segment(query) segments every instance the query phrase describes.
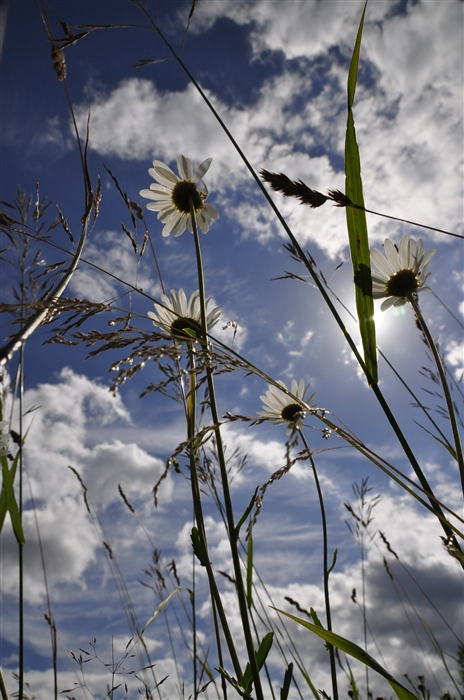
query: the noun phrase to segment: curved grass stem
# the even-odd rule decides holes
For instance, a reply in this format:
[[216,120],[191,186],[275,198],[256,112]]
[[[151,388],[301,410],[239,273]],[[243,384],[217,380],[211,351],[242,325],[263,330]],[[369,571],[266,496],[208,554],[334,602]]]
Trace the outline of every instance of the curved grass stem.
[[[328,541],[327,524],[325,508],[322,491],[315,463],[310,449],[303,432],[299,428],[299,433],[301,437],[308,454],[314,478],[319,501],[322,525],[323,545],[323,578],[324,596],[327,625],[327,630],[332,631],[331,608],[330,603],[329,580],[328,547]],[[335,651],[333,645],[328,644],[330,663],[332,684],[333,700],[339,700],[336,670],[336,666]]]
[[[154,23],[145,7],[138,3],[138,7],[144,14],[153,28],[158,34],[174,58],[179,64],[199,93],[229,139],[260,189],[289,238],[298,257],[306,267],[313,281],[323,298],[361,368],[380,405],[416,475],[423,489],[427,492],[433,509],[440,520],[447,537],[453,537],[452,531],[447,525],[442,511],[436,505],[431,488],[414,454],[379,387],[375,382],[344,323],[322,282],[288,225],[241,148],[203,90],[187,67],[158,26]],[[453,541],[457,544],[454,537]]]
[[420,309],[417,298],[412,294],[409,300],[414,311],[419,324],[435,362],[440,379],[447,407],[456,453],[456,457],[458,464],[463,494],[464,496],[464,456],[456,417],[456,413],[442,361],[436,345],[432,337],[426,322]]
[[207,325],[206,302],[203,267],[199,237],[196,221],[193,201],[190,198],[190,213],[195,246],[201,315],[201,332],[206,354],[206,370],[211,416],[215,431],[216,446],[221,478],[227,527],[233,563],[238,602],[249,662],[252,673],[257,700],[264,700],[255,653],[251,629],[238,547],[238,542],[235,533],[235,522],[229,485],[225,455],[221,432],[219,426],[219,416],[215,393],[213,374],[208,358],[207,335]]

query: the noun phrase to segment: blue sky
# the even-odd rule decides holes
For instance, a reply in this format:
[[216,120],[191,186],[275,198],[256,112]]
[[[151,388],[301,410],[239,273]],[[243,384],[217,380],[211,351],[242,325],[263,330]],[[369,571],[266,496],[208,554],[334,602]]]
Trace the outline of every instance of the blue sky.
[[[128,1],[84,3],[67,0],[46,6],[56,36],[62,36],[60,25],[115,24],[120,28],[96,30],[66,49],[67,82],[81,135],[90,113],[89,169],[93,184],[102,176],[100,215],[92,229],[83,257],[158,299],[162,289],[149,249],[139,261],[120,225],[131,226],[127,210],[104,166],[113,172],[131,200],[147,205],[138,192],[151,184],[148,170],[154,158],[174,166],[179,153],[191,158],[195,166],[208,157],[214,158],[205,180],[220,218],[201,239],[208,297],[223,310],[216,335],[276,380],[306,379],[321,405],[383,457],[411,476],[402,452],[340,333],[314,286],[281,277],[288,271],[305,274],[282,247],[287,237],[247,170],[193,86],[140,11]],[[190,535],[192,512],[186,460],[162,483],[157,510],[151,492],[171,452],[186,438],[182,407],[159,394],[138,395],[161,375],[153,362],[123,386],[115,398],[109,391],[115,373],[107,371],[126,352],[112,351],[85,361],[89,348],[43,343],[53,335],[52,325],[40,327],[25,347],[25,407],[37,409],[27,415],[26,467],[35,503],[59,643],[60,691],[77,681],[68,657],[95,637],[101,658],[111,659],[111,642],[121,656],[131,635],[110,570],[117,560],[142,626],[160,601],[146,585],[154,546],[167,564],[174,558],[182,585],[191,586]],[[254,167],[284,173],[319,190],[344,189],[343,154],[346,119],[346,78],[363,2],[199,0],[181,54]],[[457,0],[425,2],[371,2],[367,10],[354,112],[367,208],[463,234],[463,4]],[[453,669],[458,637],[464,638],[462,575],[443,550],[437,524],[375,467],[334,438],[322,440],[320,423],[308,418],[306,434],[316,457],[329,517],[329,546],[340,553],[331,577],[334,630],[362,642],[361,607],[351,601],[352,588],[361,589],[360,552],[346,525],[346,502],[355,502],[351,484],[369,476],[370,496],[381,495],[370,531],[383,531],[401,561],[391,561],[421,617],[431,626]],[[1,67],[1,199],[12,203],[18,183],[28,194],[36,191],[58,204],[77,240],[84,198],[81,170],[63,85],[55,77],[43,23],[32,0],[18,0],[1,5],[6,20]],[[298,462],[288,475],[268,489],[255,532],[255,561],[276,605],[294,611],[284,600],[287,595],[323,614],[320,518],[310,467]],[[380,248],[386,235],[398,243],[404,233],[423,238],[426,249],[436,248],[430,282],[435,294],[421,294],[421,308],[456,381],[464,372],[462,326],[464,312],[462,240],[368,215],[371,245]],[[436,697],[451,685],[422,628],[418,633],[425,646],[421,650],[383,566],[385,548],[376,535],[366,557],[369,618],[382,658],[371,638],[368,650],[396,675],[425,673]],[[329,204],[313,211],[275,193],[274,199],[303,248],[309,250],[336,295],[353,311],[354,299],[344,211]],[[37,698],[51,698],[52,678],[43,578],[31,498],[25,497],[26,678]],[[223,427],[228,452],[249,456],[231,484],[236,512],[243,511],[255,489],[286,463],[284,428],[236,422]],[[384,362],[380,361],[380,384],[439,497],[462,514],[457,470],[440,445],[416,424],[425,420]],[[441,400],[425,392],[437,389],[420,371],[430,365],[410,309],[376,314],[379,347],[433,412]],[[17,550],[8,524],[1,536],[1,662],[10,689],[17,664]],[[82,262],[65,294],[104,303],[119,296],[117,316],[130,309],[136,326],[149,331],[151,302]],[[166,290],[184,288],[188,296],[197,286],[192,235],[163,239],[156,215],[144,210]],[[217,377],[219,411],[255,416],[267,386],[261,379],[236,372]],[[181,696],[163,619],[152,624],[146,640],[159,678],[168,675],[161,698]],[[149,12],[178,51],[186,28],[190,2],[148,2]],[[330,692],[328,663],[323,645],[292,627],[316,686]],[[214,570],[230,571],[225,534],[211,497],[205,498]],[[110,676],[96,659],[85,668],[87,682],[95,697],[102,697]],[[189,695],[190,667],[174,616],[181,598],[168,613]],[[200,632],[207,646],[210,622],[205,579],[197,571],[202,601]],[[2,300],[11,301],[18,274],[2,263]],[[238,625],[233,587],[224,578],[222,590],[233,629]],[[98,520],[87,513],[79,484],[68,464],[80,472]],[[42,242],[41,255],[47,264],[63,260],[63,253]],[[453,629],[452,633],[400,565],[405,565]],[[108,329],[109,315],[87,321],[81,330]],[[50,232],[51,239],[69,250],[69,237],[59,226]],[[118,483],[136,510],[135,518],[120,499]],[[271,656],[277,684],[283,673],[281,660]],[[229,321],[237,322],[237,336],[221,328]],[[110,562],[100,540],[108,542],[116,558]],[[2,343],[12,331],[2,315]],[[357,340],[356,325],[341,311],[350,331]],[[10,378],[16,373],[17,357],[7,366]],[[384,689],[379,679],[370,679],[376,693]],[[151,65],[133,68],[141,59],[155,59]],[[346,695],[347,681],[341,672],[339,681]]]

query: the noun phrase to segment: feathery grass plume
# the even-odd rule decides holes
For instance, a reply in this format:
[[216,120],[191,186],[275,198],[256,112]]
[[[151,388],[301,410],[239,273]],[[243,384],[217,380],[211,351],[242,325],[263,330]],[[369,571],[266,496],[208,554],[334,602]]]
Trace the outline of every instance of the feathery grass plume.
[[308,187],[301,179],[297,181],[292,181],[288,176],[283,173],[273,173],[261,168],[260,172],[262,179],[270,185],[273,190],[280,192],[287,197],[295,197],[300,200],[300,204],[305,204],[313,208],[317,208],[321,206],[327,201],[328,197],[319,192]]
[[332,201],[336,207],[351,207],[378,216],[414,226],[431,230],[451,236],[463,239],[464,236],[448,231],[424,224],[407,220],[403,218],[371,210],[359,204],[354,203],[346,194],[337,189],[329,189],[325,195],[318,191],[312,189],[301,180],[293,181],[283,173],[273,173],[264,169],[260,169],[260,174],[263,180],[269,184],[273,190],[280,192],[285,196],[299,198],[301,204],[305,204],[313,208],[321,207],[326,201]]
[[297,181],[291,180],[288,176],[283,173],[274,173],[264,169],[260,169],[260,174],[263,180],[268,183],[273,190],[280,192],[287,197],[294,197],[300,200],[300,203],[310,206],[312,208],[317,208],[325,204],[328,200],[333,201],[335,206],[342,207],[351,206],[355,206],[349,198],[338,189],[331,190],[325,195],[318,191],[312,189],[308,186],[300,179]]

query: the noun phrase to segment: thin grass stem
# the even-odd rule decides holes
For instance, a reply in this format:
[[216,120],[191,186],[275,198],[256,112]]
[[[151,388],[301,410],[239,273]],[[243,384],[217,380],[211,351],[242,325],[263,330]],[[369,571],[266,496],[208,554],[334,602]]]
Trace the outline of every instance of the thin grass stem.
[[[327,626],[328,631],[332,631],[332,625],[329,584],[328,542],[327,523],[324,501],[321,487],[315,463],[309,446],[302,430],[298,429],[299,434],[307,451],[312,470],[318,496],[321,515],[322,527],[323,553],[323,578],[324,596]],[[339,696],[336,669],[335,651],[333,645],[328,645],[330,664],[333,696],[333,700],[338,700]]]
[[201,332],[206,351],[206,370],[210,407],[213,424],[215,428],[216,447],[221,476],[221,482],[223,493],[229,539],[235,575],[237,597],[250,666],[252,673],[257,700],[264,700],[255,653],[248,612],[246,594],[235,532],[235,523],[229,485],[225,455],[219,424],[219,418],[214,385],[213,374],[208,357],[207,338],[207,322],[204,277],[200,244],[193,201],[190,197],[190,213],[195,245],[201,314]]
[[[187,418],[188,434],[190,441],[190,477],[195,518],[202,552],[196,552],[201,558],[201,563],[206,569],[214,606],[216,607],[227,644],[236,675],[240,679],[242,674],[240,665],[231,633],[229,627],[209,558],[199,483],[197,468],[197,452],[194,446],[196,431],[195,421],[196,411],[196,380],[193,342],[191,342],[189,351],[190,357],[190,389],[187,404]],[[196,657],[194,661],[196,667]],[[195,685],[195,694],[197,690]]]
[[464,496],[464,457],[455,410],[442,362],[438,350],[429,330],[426,322],[420,309],[418,301],[414,294],[409,297],[410,302],[433,357],[436,365],[442,386],[447,407],[456,453],[456,457],[458,464],[463,494]]
[[[139,7],[191,81],[219,123],[238,153],[268,202],[292,243],[298,256],[305,265],[351,349],[389,422],[397,438],[431,503],[433,509],[440,520],[447,537],[453,537],[453,533],[447,525],[441,510],[436,508],[433,498],[433,492],[413,452],[380,389],[373,379],[353,340],[330,298],[322,283],[292,232],[258,176],[235,139],[206,95],[185,64],[158,27],[153,21],[145,8],[138,2]],[[454,539],[456,547],[460,547]]]

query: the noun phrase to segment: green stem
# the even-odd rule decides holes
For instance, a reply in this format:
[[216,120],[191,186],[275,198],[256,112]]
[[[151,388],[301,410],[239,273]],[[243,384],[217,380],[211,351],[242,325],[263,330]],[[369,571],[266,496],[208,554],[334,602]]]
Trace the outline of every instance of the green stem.
[[246,594],[240,562],[240,558],[235,531],[235,523],[229,485],[224,449],[219,424],[219,417],[215,393],[213,374],[208,358],[207,335],[208,330],[207,325],[206,302],[203,267],[199,237],[197,228],[193,202],[190,198],[190,210],[196,255],[201,315],[201,331],[203,344],[206,355],[206,372],[212,421],[215,428],[215,435],[217,452],[220,470],[229,539],[233,563],[237,595],[247,651],[255,689],[257,700],[264,700],[255,653],[246,598]]
[[435,362],[441,382],[448,411],[456,452],[456,457],[458,464],[460,474],[462,489],[464,495],[464,458],[460,436],[456,418],[456,415],[444,368],[437,348],[420,309],[418,301],[415,295],[411,295],[409,300],[419,323]]
[[[144,8],[139,4],[140,8],[145,14],[165,44],[191,81],[215,117],[242,159],[291,241],[297,255],[306,267],[345,338],[383,410],[424,490],[429,494],[429,499],[433,493],[402,431],[377,384],[373,380],[354,342],[317,274],[292,232],[255,171],[242,150],[210,101],[183,61],[178,55],[160,30],[153,22]],[[451,530],[441,521],[447,537],[453,536]],[[432,499],[432,507],[437,512],[441,512],[434,504]]]
[[[191,342],[189,345],[189,357],[190,369],[189,394],[187,400],[187,428],[190,447],[189,449],[192,496],[195,521],[199,530],[205,530],[200,526],[203,522],[201,503],[199,499],[199,492],[196,465],[196,457],[192,446],[195,435],[196,405],[195,394],[195,386],[196,382],[195,373],[195,364],[194,349]],[[193,589],[194,603],[192,607],[193,622],[192,626],[193,640],[193,676],[194,698],[197,699],[197,642],[196,619],[195,590],[195,553],[193,553]],[[203,544],[206,549],[206,536]],[[197,493],[198,495],[198,505],[197,502]]]
[[[320,508],[322,524],[323,544],[323,578],[324,594],[327,624],[327,630],[332,631],[331,613],[329,587],[328,543],[327,524],[324,501],[315,463],[313,459],[312,454],[303,432],[299,428],[299,433],[308,453],[317,490]],[[339,700],[336,670],[336,664],[335,653],[333,645],[328,644],[332,682],[333,696],[333,700]]]
[[[187,417],[188,435],[190,443],[190,473],[193,505],[199,537],[203,549],[202,562],[206,569],[213,602],[219,616],[224,634],[236,675],[240,679],[242,674],[240,665],[233,640],[219,593],[211,564],[209,560],[206,533],[204,522],[197,468],[197,451],[194,445],[196,428],[195,424],[196,408],[196,381],[193,343],[190,346],[190,379],[189,394],[187,404]],[[195,684],[195,694],[198,692]],[[194,663],[196,669],[196,657]]]

